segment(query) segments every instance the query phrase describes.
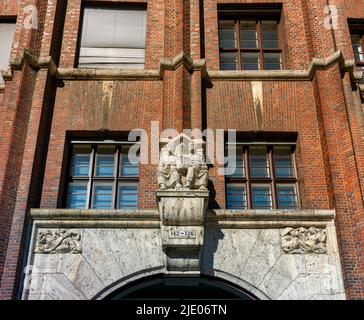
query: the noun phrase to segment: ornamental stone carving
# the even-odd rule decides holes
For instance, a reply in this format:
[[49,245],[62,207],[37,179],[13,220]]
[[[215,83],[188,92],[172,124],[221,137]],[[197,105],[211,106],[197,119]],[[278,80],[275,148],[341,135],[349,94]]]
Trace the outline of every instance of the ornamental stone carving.
[[205,161],[204,150],[204,141],[197,139],[193,139],[183,134],[171,139],[162,140],[160,162],[157,175],[158,179],[159,189],[156,194],[161,220],[161,226],[162,246],[165,256],[166,273],[179,275],[184,274],[200,274],[200,261],[204,237],[204,228],[205,214],[208,202],[209,192],[207,188],[208,182],[208,169]]
[[39,232],[37,239],[37,244],[36,253],[47,254],[63,253],[67,253],[78,254],[82,252],[81,247],[81,235],[77,232],[70,230],[60,229],[62,230],[54,230],[56,231],[48,230]]
[[158,168],[158,184],[161,191],[168,190],[178,190],[182,189],[193,190],[199,190],[206,191],[208,182],[208,169],[206,163],[202,146],[203,142],[202,140],[192,140],[183,135],[176,138],[165,141],[166,145],[161,150],[160,164]]
[[281,235],[281,239],[282,249],[284,253],[289,254],[305,254],[310,253],[323,254],[327,253],[327,246],[326,248],[327,237],[326,230],[313,227],[307,228],[302,227],[298,228],[288,228],[284,229]]

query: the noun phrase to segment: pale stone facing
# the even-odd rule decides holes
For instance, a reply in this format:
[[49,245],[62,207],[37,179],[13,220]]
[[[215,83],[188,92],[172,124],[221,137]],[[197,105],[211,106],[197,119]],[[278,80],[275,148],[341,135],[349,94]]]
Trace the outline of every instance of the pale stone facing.
[[[253,286],[257,288],[271,299],[309,299],[315,296],[325,299],[337,299],[345,297],[340,265],[338,253],[331,249],[337,244],[328,244],[328,253],[324,254],[307,253],[303,254],[285,254],[280,246],[280,230],[276,229],[262,230],[206,230],[209,237],[209,242],[215,243],[214,247],[204,252],[204,261],[213,261],[213,269],[222,270],[248,282]],[[334,239],[334,235],[328,239]],[[327,229],[333,231],[332,227]]]
[[[201,261],[201,274],[217,276],[236,283],[260,298],[279,299],[345,299],[334,225],[332,221],[327,223],[326,231],[327,235],[327,252],[319,254],[313,253],[287,254],[283,252],[281,244],[282,228],[261,229],[205,229]],[[31,248],[29,264],[33,265],[33,273],[25,279],[25,284],[24,299],[90,299],[103,296],[101,293],[119,283],[125,283],[136,277],[141,278],[146,275],[166,272],[166,261],[162,246],[161,228],[149,229],[137,228],[133,229],[95,228],[71,229],[65,230],[80,233],[82,240],[82,252],[77,254],[56,252],[52,254],[35,253],[36,243]],[[180,258],[172,263],[182,265],[188,262],[188,257],[184,260]],[[36,235],[49,229],[40,227],[34,231]]]

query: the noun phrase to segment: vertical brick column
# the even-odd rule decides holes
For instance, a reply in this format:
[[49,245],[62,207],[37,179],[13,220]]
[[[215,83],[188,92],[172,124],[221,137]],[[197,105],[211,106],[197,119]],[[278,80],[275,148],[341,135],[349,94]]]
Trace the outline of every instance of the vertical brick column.
[[[14,71],[12,81],[7,81],[4,93],[1,95],[0,104],[1,121],[0,124],[0,150],[1,154],[0,161],[0,281],[2,277],[8,245],[9,236],[18,185],[25,140],[29,112],[28,103],[31,99],[34,83],[34,73],[29,67],[25,66],[21,71]],[[14,38],[11,57],[14,58],[19,54],[21,48],[28,48],[32,38],[38,33],[33,30],[25,30],[23,27],[24,15],[23,8],[30,4],[34,5],[36,1],[21,1],[7,0],[0,3],[0,16],[17,16],[17,26]]]
[[[202,81],[202,71],[195,71],[191,76],[191,89],[190,93],[191,97],[190,102],[191,106],[190,115],[191,120],[190,121],[191,129],[197,128],[202,129],[203,125],[202,116],[202,96],[203,92]],[[203,24],[200,20],[200,0],[189,0],[190,6],[190,21],[189,25],[190,43],[190,55],[193,60],[197,60],[201,59],[201,29]]]
[[[183,129],[183,87],[184,71],[181,67],[174,71],[166,71],[164,78],[164,97],[163,120],[163,129],[169,128],[173,128],[181,132]],[[183,23],[184,11],[183,0],[165,0],[165,49],[164,54],[166,58],[173,59],[184,50],[184,45],[183,36],[184,32]]]
[[[15,298],[21,272],[24,244],[26,237],[27,215],[30,208],[39,206],[44,172],[45,160],[46,159],[50,125],[52,120],[53,100],[55,92],[55,81],[51,79],[46,69],[42,69],[37,74],[34,70],[26,71],[31,67],[24,65],[23,76],[30,74],[36,77],[31,93],[17,106],[18,111],[23,113],[18,117],[24,122],[22,139],[23,157],[15,157],[19,164],[18,186],[14,201],[15,205],[12,209],[11,226],[0,292],[0,299],[10,299]],[[53,1],[38,1],[39,26],[36,32],[32,34],[30,50],[36,54],[48,55],[54,53],[55,39],[62,37],[60,24],[59,17],[64,17],[66,8],[61,6],[67,2]],[[49,35],[42,40],[43,31]],[[17,144],[12,140],[12,146]],[[47,40],[47,44],[42,43]]]
[[[364,208],[359,175],[355,144],[356,138],[352,129],[355,125],[349,111],[352,107],[348,103],[345,95],[346,77],[343,81],[338,65],[335,65],[327,71],[318,72],[314,83],[319,101],[317,101],[318,113],[322,128],[323,151],[327,158],[332,180],[332,196],[337,213],[336,225],[338,230],[339,244],[346,291],[348,299],[360,299],[364,298],[363,285],[363,273],[359,273],[362,268],[362,253],[363,241],[360,223],[363,219]],[[322,0],[306,0],[309,25],[312,33],[312,45],[315,57],[327,57],[337,50],[337,39],[332,31],[324,27],[325,14],[324,9],[330,2]]]

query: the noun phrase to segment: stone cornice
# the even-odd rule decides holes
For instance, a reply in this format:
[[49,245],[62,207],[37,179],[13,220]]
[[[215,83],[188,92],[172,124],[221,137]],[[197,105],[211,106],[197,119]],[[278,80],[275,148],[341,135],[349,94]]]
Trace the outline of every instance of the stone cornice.
[[[327,70],[337,63],[343,75],[348,72],[353,83],[358,83],[363,76],[363,72],[355,72],[355,60],[345,60],[341,50],[337,51],[326,59],[318,58],[314,58],[307,70],[279,70],[269,71],[265,70],[257,71],[232,71],[210,70],[206,69],[206,62],[204,59],[194,60],[188,55],[182,52],[172,59],[161,59],[158,70],[130,70],[126,69],[64,68],[57,68],[51,56],[39,57],[24,49],[20,55],[11,61],[11,70],[0,71],[5,81],[11,80],[13,71],[21,69],[25,63],[29,64],[34,70],[48,69],[51,76],[53,76],[58,80],[78,81],[85,80],[115,81],[118,80],[152,80],[157,81],[163,79],[165,70],[174,71],[183,65],[188,72],[192,73],[196,71],[201,71],[201,77],[208,82],[212,80],[233,81],[312,81],[319,70]],[[359,88],[362,95],[364,89],[362,85]],[[0,90],[4,90],[4,85],[0,85]]]
[[81,210],[59,209],[31,209],[31,216],[36,226],[41,227],[77,227],[81,228],[85,227],[92,228],[160,228],[160,217],[157,210]]
[[[62,227],[67,228],[143,228],[160,229],[160,216],[157,210],[80,210],[58,209],[32,209],[30,214],[36,226],[41,227],[58,228]],[[206,217],[206,228],[237,229],[270,229],[290,227],[326,227],[328,223],[334,220],[335,216],[335,210],[301,210],[297,211],[265,210],[208,210]]]
[[158,70],[137,70],[115,69],[107,69],[69,68],[58,68],[59,75],[58,80],[91,80],[95,81],[98,80],[102,81],[125,80],[160,80],[160,74]]
[[352,82],[358,81],[361,77],[361,73],[355,73],[354,68],[355,64],[354,60],[349,60],[345,61],[344,57],[341,51],[339,50],[326,59],[314,58],[310,64],[309,68],[306,70],[278,70],[270,71],[266,70],[254,71],[232,71],[208,70],[208,75],[211,80],[218,80],[263,81],[312,81],[318,70],[327,70],[337,63],[338,63],[342,73],[349,72]]
[[335,210],[298,210],[294,211],[274,210],[211,210],[207,213],[206,222],[206,227],[209,228],[236,229],[254,228],[261,229],[295,227],[313,226],[316,227],[325,227],[329,222],[334,220],[335,216]]

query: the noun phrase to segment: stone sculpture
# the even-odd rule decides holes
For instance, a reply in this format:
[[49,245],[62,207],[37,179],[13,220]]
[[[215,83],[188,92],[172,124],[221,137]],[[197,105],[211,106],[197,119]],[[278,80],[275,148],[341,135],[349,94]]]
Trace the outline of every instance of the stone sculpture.
[[178,190],[183,188],[190,190],[207,190],[208,178],[208,168],[206,164],[202,147],[197,148],[193,140],[190,140],[187,152],[185,152],[185,146],[183,143],[177,146],[175,140],[170,140],[172,141],[162,148],[161,153],[160,164],[158,168],[158,182],[160,190]]
[[37,239],[37,248],[36,253],[48,254],[53,253],[75,253],[73,254],[81,253],[81,243],[80,245],[81,236],[79,233],[69,230],[61,229],[60,231],[56,230],[56,231],[47,230],[45,231],[39,232]]
[[282,249],[284,253],[298,254],[313,253],[319,254],[323,254],[327,253],[326,240],[327,242],[327,235],[325,230],[313,227],[307,228],[301,227],[299,228],[287,228],[282,232],[282,236],[281,240],[282,244]]
[[175,154],[175,145],[172,143],[162,148],[160,160],[160,164],[158,168],[158,173],[157,177],[158,179],[158,183],[160,190],[173,189],[178,189],[182,188],[181,177],[179,170],[177,167],[178,158]]

